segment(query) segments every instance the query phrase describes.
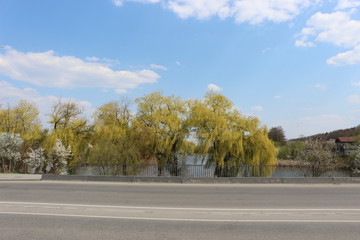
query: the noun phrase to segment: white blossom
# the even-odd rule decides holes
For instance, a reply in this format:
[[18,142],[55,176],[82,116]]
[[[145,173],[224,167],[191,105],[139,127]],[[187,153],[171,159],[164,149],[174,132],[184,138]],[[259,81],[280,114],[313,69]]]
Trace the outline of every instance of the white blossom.
[[3,171],[15,171],[16,165],[21,159],[21,155],[20,151],[23,144],[23,141],[18,133],[0,133],[0,158],[1,160],[0,165]]
[[358,146],[356,151],[355,154],[352,164],[352,169],[354,174],[360,174],[360,146]]
[[42,173],[42,171],[45,165],[46,161],[44,150],[43,148],[39,148],[34,150],[31,148],[28,150],[30,151],[28,154],[28,158],[24,160],[25,164],[29,167],[32,172],[37,173]]
[[60,139],[57,139],[54,147],[52,152],[49,153],[46,162],[47,166],[46,168],[50,174],[51,173],[65,174],[67,173],[66,169],[68,161],[72,157],[70,145],[67,149],[64,145],[63,145]]

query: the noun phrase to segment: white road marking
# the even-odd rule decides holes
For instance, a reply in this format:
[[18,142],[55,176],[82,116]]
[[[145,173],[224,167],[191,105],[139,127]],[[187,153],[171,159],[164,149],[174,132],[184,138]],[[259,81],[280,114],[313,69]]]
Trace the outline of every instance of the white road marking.
[[320,209],[322,208],[300,209],[302,208],[297,209],[291,208],[292,209],[270,208],[252,208],[254,209],[246,208],[235,208],[231,209],[225,208],[187,208],[165,207],[156,207],[134,206],[129,206],[95,205],[73,204],[53,203],[49,203],[27,202],[10,202],[0,201],[0,204],[23,205],[29,205],[26,207],[41,206],[39,205],[52,206],[60,206],[70,208],[75,207],[106,208],[132,209],[138,209],[161,210],[179,210],[202,211],[295,211],[325,211],[360,211],[360,208],[350,208],[352,209],[340,208],[336,209],[326,208]]
[[174,221],[197,222],[247,222],[266,223],[270,222],[277,223],[360,223],[360,220],[291,220],[293,219],[287,220],[272,220],[274,219],[266,220],[241,220],[235,219],[237,220],[219,219],[203,219],[169,218],[156,218],[134,217],[130,217],[108,216],[86,215],[63,214],[43,213],[36,213],[14,212],[0,212],[0,214],[17,215],[27,215],[46,216],[63,217],[86,218],[112,219],[135,220],[139,220],[162,221]]

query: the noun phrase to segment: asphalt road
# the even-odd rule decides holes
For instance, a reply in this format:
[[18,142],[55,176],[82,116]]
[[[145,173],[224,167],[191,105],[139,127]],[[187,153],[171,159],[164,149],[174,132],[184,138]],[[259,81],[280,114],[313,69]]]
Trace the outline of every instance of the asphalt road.
[[208,239],[277,239],[360,239],[360,185],[188,185],[166,184],[77,183],[69,182],[0,182],[0,239]]

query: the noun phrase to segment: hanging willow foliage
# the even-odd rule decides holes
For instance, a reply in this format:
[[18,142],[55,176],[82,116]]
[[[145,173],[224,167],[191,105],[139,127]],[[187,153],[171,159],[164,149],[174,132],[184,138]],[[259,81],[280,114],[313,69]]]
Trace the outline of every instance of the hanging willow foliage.
[[[241,115],[234,107],[233,103],[224,96],[218,93],[208,92],[203,100],[196,100],[191,103],[191,115],[189,119],[190,126],[197,137],[198,145],[198,152],[205,156],[207,166],[215,166],[215,175],[220,176],[237,176],[241,168],[227,167],[230,165],[239,165],[243,164],[254,165],[273,165],[277,163],[276,154],[278,152],[268,137],[268,132],[266,127],[261,127],[258,119],[254,117],[246,117]],[[252,175],[257,176],[262,176],[267,175],[270,173],[256,170]]]

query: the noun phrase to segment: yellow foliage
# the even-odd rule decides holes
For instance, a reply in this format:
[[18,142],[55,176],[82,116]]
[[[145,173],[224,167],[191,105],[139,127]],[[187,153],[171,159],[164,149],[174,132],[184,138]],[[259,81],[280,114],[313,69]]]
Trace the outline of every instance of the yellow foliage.
[[207,162],[209,165],[214,164],[217,166],[246,164],[257,165],[273,165],[277,163],[276,155],[277,151],[273,144],[268,138],[267,129],[259,126],[259,120],[254,117],[244,117],[236,110],[230,100],[218,93],[208,92],[202,101],[196,100],[191,103],[191,115],[189,122],[198,139],[198,148],[201,153],[207,156]]
[[163,165],[167,163],[176,164],[178,155],[182,152],[185,145],[183,143],[188,134],[188,129],[185,120],[189,110],[186,107],[186,102],[181,100],[182,99],[172,96],[164,96],[159,92],[154,92],[136,100],[138,107],[138,111],[134,122],[134,126],[139,128],[148,133],[151,140],[149,141],[147,146],[143,146],[150,150],[145,152],[151,153],[151,158],[155,159],[159,165]]
[[21,100],[19,103],[13,106],[9,106],[6,108],[0,108],[0,132],[18,133],[24,141],[25,143],[24,147],[28,147],[41,138],[41,123],[39,117],[39,111],[35,105],[25,100]]

